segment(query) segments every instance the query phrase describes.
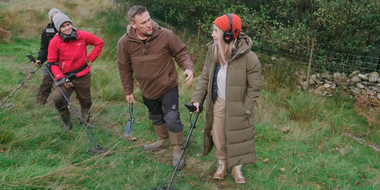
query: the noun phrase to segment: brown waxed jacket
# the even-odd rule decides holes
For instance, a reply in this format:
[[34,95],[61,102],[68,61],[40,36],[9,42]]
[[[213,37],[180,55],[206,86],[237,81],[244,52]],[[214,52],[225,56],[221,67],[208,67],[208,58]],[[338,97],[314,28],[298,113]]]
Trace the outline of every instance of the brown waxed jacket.
[[193,70],[193,64],[184,43],[171,31],[158,25],[152,21],[152,25],[153,31],[152,35],[147,38],[146,45],[137,36],[135,29],[131,29],[119,39],[117,49],[117,57],[119,73],[124,91],[126,95],[133,94],[133,73],[139,84],[143,96],[148,99],[157,99],[163,95],[168,90],[178,85],[178,78],[173,59],[174,58],[177,63],[183,70],[188,69]]
[[[256,159],[255,142],[255,132],[253,110],[254,102],[259,96],[261,81],[261,67],[257,55],[250,50],[252,46],[252,40],[246,35],[242,33],[238,36],[237,43],[237,50],[230,63],[227,68],[226,81],[226,137],[227,157],[228,167],[250,163],[255,163]],[[204,145],[203,156],[207,155],[213,148],[213,144],[211,134],[213,119],[212,82],[215,68],[215,64],[213,58],[213,51],[214,45],[210,44],[203,70],[192,98],[192,102],[200,102],[207,92],[206,113],[206,120],[204,132]]]

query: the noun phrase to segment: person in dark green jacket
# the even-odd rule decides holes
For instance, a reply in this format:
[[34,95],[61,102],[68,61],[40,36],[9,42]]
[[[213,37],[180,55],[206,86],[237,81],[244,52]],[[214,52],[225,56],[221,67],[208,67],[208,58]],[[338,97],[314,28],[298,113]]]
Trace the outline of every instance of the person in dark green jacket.
[[246,35],[241,32],[241,18],[235,14],[226,14],[215,19],[212,34],[214,41],[208,45],[209,48],[203,70],[192,98],[193,105],[199,110],[199,103],[207,93],[206,114],[206,122],[204,132],[204,145],[203,156],[207,155],[214,147],[215,154],[218,161],[217,170],[212,178],[222,180],[227,174],[227,166],[232,167],[232,175],[236,183],[245,183],[245,179],[241,170],[242,164],[255,163],[256,159],[255,142],[255,129],[253,119],[253,107],[256,100],[259,96],[261,81],[261,67],[257,55],[251,50],[252,44],[252,40]]

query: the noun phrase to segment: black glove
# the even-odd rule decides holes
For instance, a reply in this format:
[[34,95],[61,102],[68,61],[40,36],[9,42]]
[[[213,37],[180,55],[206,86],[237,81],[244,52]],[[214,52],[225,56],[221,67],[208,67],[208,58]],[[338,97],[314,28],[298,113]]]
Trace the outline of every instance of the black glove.
[[76,78],[76,74],[74,73],[70,73],[69,75],[62,78],[58,81],[57,82],[56,86],[57,85],[61,85],[65,83],[69,83],[73,81],[72,80]]
[[67,77],[66,75],[66,82],[70,82],[78,76],[74,73],[70,73]]

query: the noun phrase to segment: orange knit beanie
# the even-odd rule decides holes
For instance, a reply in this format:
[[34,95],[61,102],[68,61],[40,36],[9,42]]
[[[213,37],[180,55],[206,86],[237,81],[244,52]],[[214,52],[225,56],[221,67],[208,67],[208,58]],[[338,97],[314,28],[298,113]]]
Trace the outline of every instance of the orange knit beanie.
[[[241,31],[241,21],[240,17],[235,14],[231,14],[232,20],[232,30],[231,30],[233,34],[233,39],[236,39],[240,33]],[[213,23],[217,26],[224,32],[228,30],[230,25],[230,22],[228,17],[227,14],[224,15],[216,18]]]

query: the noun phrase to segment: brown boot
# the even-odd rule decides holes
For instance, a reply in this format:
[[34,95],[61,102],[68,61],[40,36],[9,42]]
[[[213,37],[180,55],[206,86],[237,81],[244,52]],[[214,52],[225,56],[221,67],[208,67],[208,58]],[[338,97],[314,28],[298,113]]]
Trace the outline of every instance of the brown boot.
[[81,106],[81,114],[82,118],[84,121],[87,128],[92,129],[96,129],[96,127],[91,124],[90,121],[90,107],[85,107]]
[[227,163],[221,163],[219,162],[217,166],[217,169],[213,177],[215,179],[223,180],[224,178],[227,174]]
[[41,99],[37,99],[35,103],[35,105],[39,106],[40,105],[42,104],[42,100]]
[[73,123],[71,122],[70,113],[67,107],[64,108],[58,111],[61,116],[63,123],[64,121],[64,125],[63,129],[64,131],[68,131],[72,129]]
[[154,126],[154,128],[155,132],[158,137],[156,142],[149,144],[144,145],[144,149],[145,151],[156,150],[169,147],[168,146],[168,141],[167,143],[168,135],[168,131],[166,126],[164,125],[157,125],[159,126]]
[[240,167],[242,166],[237,166],[233,167],[232,172],[233,178],[234,178],[236,183],[241,184],[242,184],[246,183],[243,173],[242,174],[241,169]]
[[178,167],[179,170],[183,168],[185,164],[184,156],[180,162],[179,161],[180,160],[181,156],[181,148],[183,144],[183,131],[178,133],[169,132],[169,134],[171,142],[173,149],[173,157],[172,166],[175,167],[178,164]]

